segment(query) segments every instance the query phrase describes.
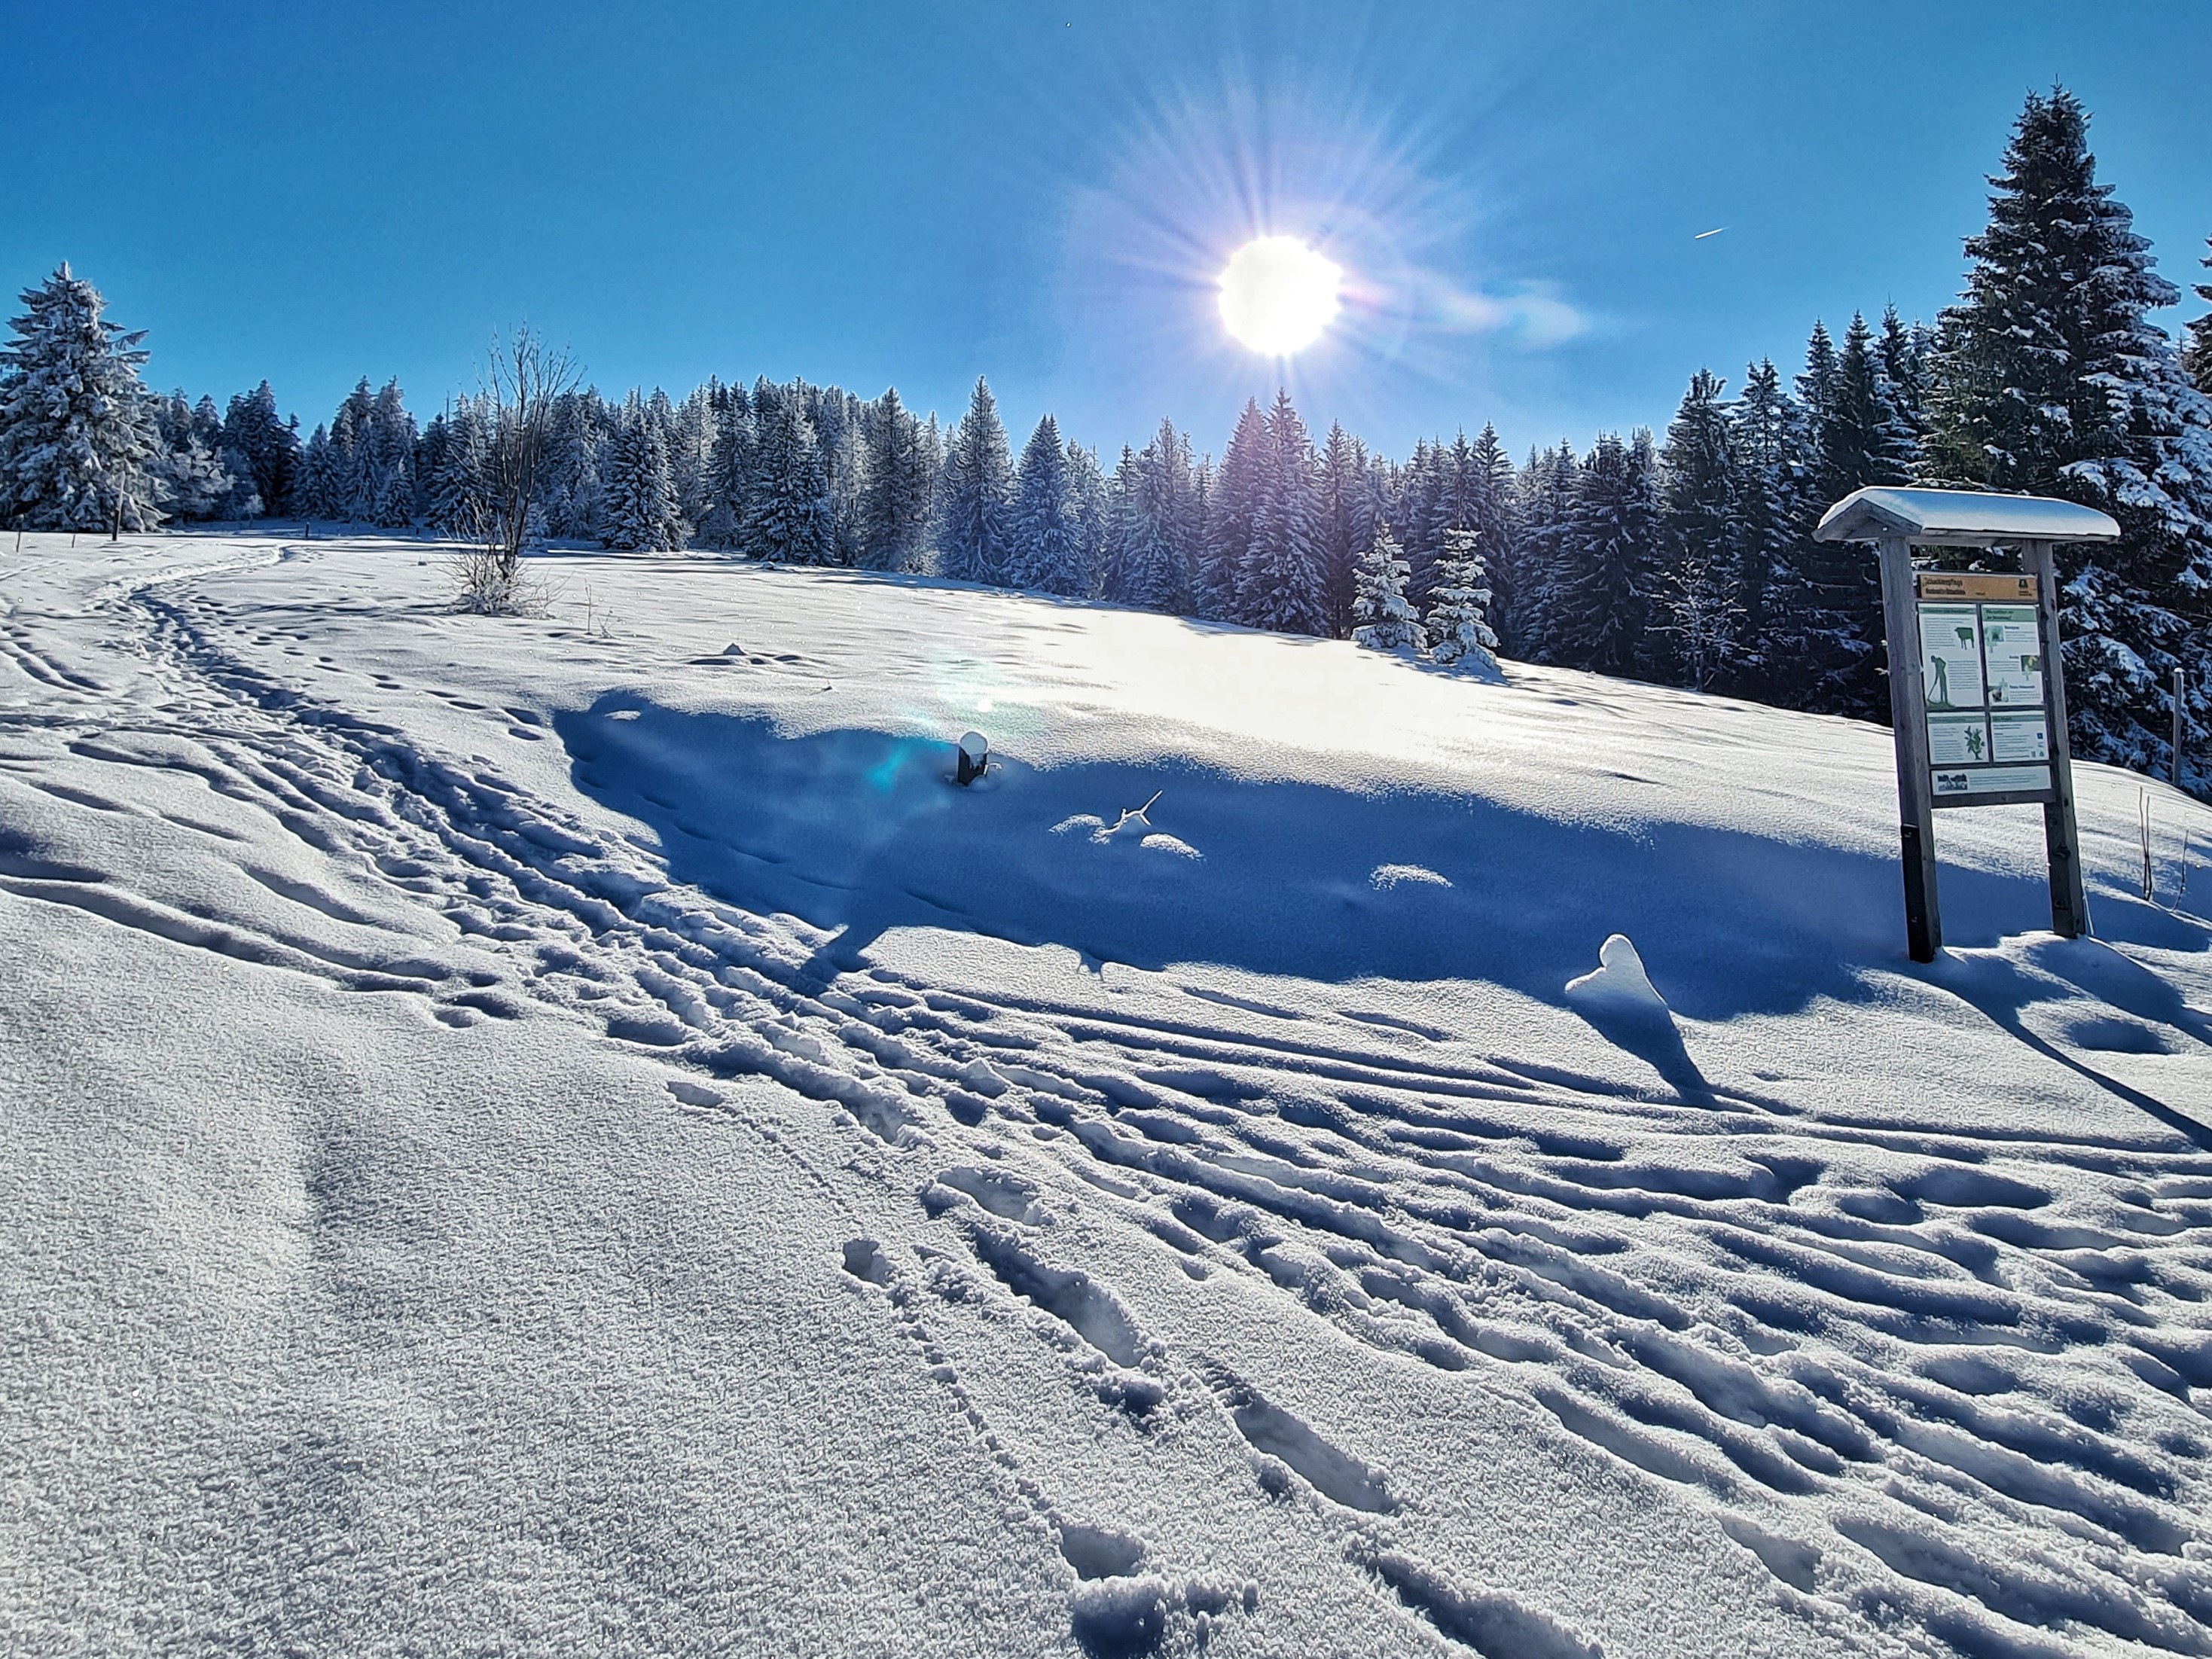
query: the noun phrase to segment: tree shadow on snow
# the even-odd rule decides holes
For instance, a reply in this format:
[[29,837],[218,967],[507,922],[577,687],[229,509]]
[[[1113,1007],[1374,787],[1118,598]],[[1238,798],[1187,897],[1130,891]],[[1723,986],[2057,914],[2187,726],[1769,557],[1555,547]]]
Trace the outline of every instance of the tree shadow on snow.
[[[1470,794],[1413,789],[1377,793],[1296,781],[1252,781],[1189,758],[1037,768],[1003,756],[973,788],[954,787],[951,744],[850,728],[787,737],[765,718],[670,710],[633,691],[554,716],[580,788],[656,831],[672,877],[750,910],[787,913],[836,934],[817,964],[823,975],[855,963],[885,930],[907,926],[951,927],[1152,969],[1191,961],[1338,982],[1364,977],[1489,980],[1555,1006],[1609,933],[1630,934],[1669,1004],[1692,1019],[1792,1011],[1818,995],[1860,1000],[1864,966],[1904,969],[1895,860],[1729,830],[1674,823],[1630,829],[1563,823]],[[2039,884],[1988,871],[1945,870],[1946,920],[1960,940],[2031,925],[2045,902]],[[1650,1062],[1688,1098],[1709,1092],[1671,1025],[1662,1031],[1604,1033]],[[1158,792],[1148,813],[1123,821]]]

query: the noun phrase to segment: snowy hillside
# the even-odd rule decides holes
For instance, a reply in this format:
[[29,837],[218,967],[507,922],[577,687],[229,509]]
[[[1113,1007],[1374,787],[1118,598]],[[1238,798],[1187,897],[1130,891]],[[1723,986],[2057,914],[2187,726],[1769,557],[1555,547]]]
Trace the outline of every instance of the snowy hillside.
[[[1943,959],[1905,960],[1889,736],[1875,727],[1556,670],[1451,676],[1354,647],[930,583],[678,557],[548,556],[548,619],[456,616],[438,550],[399,539],[32,536],[0,555],[0,1648],[12,1654],[180,1650],[1572,1656],[2212,1652],[2212,811],[2149,785],[2155,900],[2142,897],[2139,778],[2079,769],[2095,940],[2051,936],[2034,808],[1942,816]],[[955,788],[952,740],[987,733],[993,769]]]

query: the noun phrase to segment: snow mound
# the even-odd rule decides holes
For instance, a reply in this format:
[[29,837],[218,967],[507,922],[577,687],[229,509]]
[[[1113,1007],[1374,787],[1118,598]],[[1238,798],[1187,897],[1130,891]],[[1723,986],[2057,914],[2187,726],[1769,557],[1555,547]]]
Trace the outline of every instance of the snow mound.
[[1387,891],[1404,884],[1416,884],[1449,888],[1453,884],[1449,879],[1435,871],[1417,864],[1392,864],[1377,866],[1370,874],[1369,884],[1377,890]]
[[1650,981],[1632,942],[1624,934],[1616,933],[1608,937],[1600,949],[1600,966],[1594,971],[1569,981],[1565,988],[1567,996],[1592,1004],[1623,1010],[1639,1010],[1663,1015],[1668,1012],[1668,1006]]

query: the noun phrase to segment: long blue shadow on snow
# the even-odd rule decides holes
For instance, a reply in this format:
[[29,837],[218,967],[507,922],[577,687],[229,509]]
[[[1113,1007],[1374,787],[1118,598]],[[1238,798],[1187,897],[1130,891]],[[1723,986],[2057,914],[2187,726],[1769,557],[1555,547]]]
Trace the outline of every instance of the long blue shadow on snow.
[[[669,709],[634,691],[554,717],[580,788],[658,832],[672,876],[750,910],[786,912],[838,934],[823,967],[851,965],[884,930],[908,925],[958,927],[1025,945],[1052,943],[1142,969],[1194,961],[1338,981],[1365,976],[1488,979],[1555,1005],[1610,932],[1628,933],[1670,1004],[1693,1018],[1790,1010],[1822,994],[1850,1000],[1864,994],[1852,970],[1870,963],[1902,968],[1894,860],[1724,830],[1670,823],[1638,832],[1542,818],[1476,795],[1248,780],[1188,759],[1033,767],[1006,757],[972,789],[951,783],[951,745],[854,729],[785,737],[766,719]],[[2001,874],[1945,870],[1946,924],[1959,944],[2032,926],[2045,903],[2040,884]],[[1148,846],[1136,827],[1101,842],[1096,833],[1159,790]],[[1659,1043],[1654,1064],[1700,1089],[1694,1066]],[[1451,884],[1405,873],[1416,866]]]
[[[2035,969],[2077,994],[2087,1006],[2121,1011],[2134,1021],[2100,1012],[2082,1015],[2069,1039],[2073,1047],[2091,1052],[2157,1052],[2166,1046],[2155,1028],[2163,1026],[2212,1046],[2212,1020],[2189,1006],[2178,988],[2098,938],[2062,940],[2053,937],[2031,945],[2026,955]],[[2011,959],[1948,956],[1926,973],[2028,1048],[2150,1115],[2203,1151],[2212,1152],[2212,1121],[2192,1115],[2108,1074],[2029,1029],[2023,1017],[2029,1006],[2054,1000],[2047,981],[2039,981]],[[2106,896],[2096,906],[2093,918],[2113,935],[2133,941],[2149,933],[2165,948],[2205,949],[2212,930],[2147,905]]]

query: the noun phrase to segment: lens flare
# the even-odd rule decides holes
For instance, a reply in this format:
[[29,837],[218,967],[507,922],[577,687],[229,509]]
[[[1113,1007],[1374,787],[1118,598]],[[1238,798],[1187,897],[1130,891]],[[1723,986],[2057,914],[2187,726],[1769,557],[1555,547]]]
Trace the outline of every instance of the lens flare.
[[1277,357],[1285,357],[1316,342],[1340,313],[1343,268],[1292,236],[1271,235],[1257,238],[1237,250],[1219,277],[1219,310],[1230,335],[1254,351]]

